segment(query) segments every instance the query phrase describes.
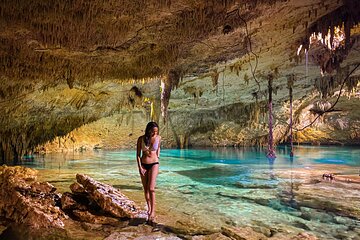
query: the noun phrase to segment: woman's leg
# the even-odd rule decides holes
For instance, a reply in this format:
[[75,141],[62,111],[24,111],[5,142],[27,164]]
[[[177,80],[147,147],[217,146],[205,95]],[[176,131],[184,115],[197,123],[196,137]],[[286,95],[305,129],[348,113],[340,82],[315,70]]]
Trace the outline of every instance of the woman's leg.
[[155,216],[155,204],[156,206],[155,199],[155,194],[156,178],[158,174],[159,168],[159,164],[156,164],[152,166],[152,167],[149,171],[148,185],[148,189],[150,197],[150,201],[151,209],[149,217],[149,220],[154,220]]
[[150,176],[148,169],[143,177],[143,175],[139,175],[141,176],[141,179],[143,187],[145,198],[147,205],[147,209],[148,207],[147,211],[148,215],[150,214],[151,210],[150,198],[149,187],[148,188],[149,182],[149,174]]

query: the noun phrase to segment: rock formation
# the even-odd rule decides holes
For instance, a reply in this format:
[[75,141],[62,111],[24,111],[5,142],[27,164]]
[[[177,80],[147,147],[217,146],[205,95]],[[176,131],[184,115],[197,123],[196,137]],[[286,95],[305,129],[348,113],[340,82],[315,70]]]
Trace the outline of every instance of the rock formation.
[[[146,218],[146,213],[138,208],[133,201],[129,199],[118,190],[106,184],[98,182],[87,176],[78,174],[77,179],[84,187],[80,186],[79,183],[72,184],[71,189],[75,192],[61,194],[56,192],[55,187],[46,182],[36,182],[37,171],[29,168],[21,167],[14,167],[0,166],[0,219],[5,219],[0,223],[6,226],[5,230],[1,229],[0,236],[1,239],[74,239],[77,237],[71,236],[71,229],[73,225],[90,224],[104,226],[113,226],[112,232],[121,229],[126,232],[126,227],[137,225],[145,222]],[[145,232],[139,227],[136,236],[150,235],[148,228]],[[161,235],[167,239],[180,239],[169,233],[162,233]],[[112,234],[101,232],[105,229],[99,228],[92,230],[106,236]],[[78,233],[87,229],[82,229],[77,229]],[[149,226],[150,232],[153,227]],[[130,217],[134,220],[129,221]]]
[[142,215],[143,214],[140,210],[140,208],[136,206],[134,202],[129,199],[123,194],[118,190],[106,184],[100,183],[85,175],[81,174],[77,174],[76,178],[77,178],[78,183],[82,184],[86,192],[92,200],[98,204],[101,209],[115,217],[122,218],[130,218],[141,217],[146,218],[146,214]]
[[[11,167],[1,166],[0,171],[0,219],[5,219],[0,222],[0,226],[5,224],[5,229],[0,228],[0,239],[82,239],[86,238],[113,239],[154,239],[158,238],[171,240],[184,239],[200,240],[219,239],[227,240],[234,239],[307,239],[315,240],[319,238],[301,229],[307,229],[306,223],[294,222],[294,228],[264,223],[254,227],[245,227],[228,225],[219,227],[218,231],[202,229],[191,230],[191,224],[180,228],[159,224],[144,224],[139,221],[132,221],[131,218],[143,218],[142,211],[129,199],[118,190],[108,185],[95,180],[88,176],[80,174],[76,176],[77,182],[70,186],[72,193],[57,193],[55,187],[46,182],[36,182],[38,171],[23,167]],[[299,210],[299,217],[305,220],[338,224],[349,221],[349,229],[345,228],[335,236],[347,237],[343,234],[349,234],[348,237],[356,237],[359,233],[356,223],[360,216],[360,211],[357,201],[340,201],[343,197],[339,191],[351,199],[357,199],[359,187],[359,176],[335,174],[333,179],[322,178],[321,169],[294,169],[290,172],[279,170],[276,174],[278,178],[285,179],[294,174],[296,181],[289,186],[285,186],[278,193],[280,201],[285,205]],[[243,198],[261,205],[274,208],[278,207],[270,197],[258,196],[253,190],[240,195],[231,197]],[[319,189],[315,195],[308,191],[314,191],[307,185],[316,185]],[[255,186],[237,185],[241,188],[260,188],[259,184]],[[296,192],[288,195],[287,190]],[[285,181],[278,184],[291,184]],[[329,185],[331,190],[335,193],[329,193]],[[272,187],[266,184],[266,188]],[[59,198],[61,194],[61,204]]]
[[37,171],[29,168],[19,167],[11,167],[1,166],[0,169],[0,216],[4,218],[26,226],[29,228],[38,229],[51,227],[58,228],[64,228],[64,223],[63,221],[66,217],[59,205],[60,195],[55,192],[56,188],[48,183],[41,183],[36,181]]
[[[92,2],[36,1],[31,2],[4,0],[0,8],[0,125],[0,151],[1,161],[11,163],[36,150],[63,149],[76,150],[84,146],[109,148],[135,146],[136,135],[140,134],[145,122],[151,119],[161,122],[161,132],[167,131],[163,145],[180,147],[214,145],[265,145],[268,141],[268,110],[267,106],[268,76],[273,76],[273,113],[274,119],[273,138],[275,143],[287,142],[289,137],[289,93],[286,86],[289,78],[293,78],[294,141],[299,143],[326,144],[360,143],[360,125],[358,112],[352,109],[359,109],[358,83],[359,79],[359,2],[355,0],[300,1],[292,0],[269,0],[253,1],[249,0],[195,1],[186,0],[170,1],[96,1]],[[96,124],[104,120],[128,130],[117,139],[121,142],[114,146],[106,136],[100,135],[109,132],[104,128],[88,139],[81,134],[88,124]],[[320,111],[314,104],[321,100],[328,101],[331,105],[329,111]],[[49,147],[49,143],[58,147]]]

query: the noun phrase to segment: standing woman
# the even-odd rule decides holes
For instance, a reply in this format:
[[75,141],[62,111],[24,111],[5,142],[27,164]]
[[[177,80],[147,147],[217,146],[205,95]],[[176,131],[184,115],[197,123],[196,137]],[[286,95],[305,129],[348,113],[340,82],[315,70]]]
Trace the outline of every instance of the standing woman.
[[161,138],[159,134],[159,128],[156,122],[149,122],[146,127],[144,135],[139,137],[137,143],[137,160],[139,171],[141,178],[148,209],[148,220],[153,221],[155,217],[155,192],[156,178],[158,174],[159,168],[159,164],[160,144]]

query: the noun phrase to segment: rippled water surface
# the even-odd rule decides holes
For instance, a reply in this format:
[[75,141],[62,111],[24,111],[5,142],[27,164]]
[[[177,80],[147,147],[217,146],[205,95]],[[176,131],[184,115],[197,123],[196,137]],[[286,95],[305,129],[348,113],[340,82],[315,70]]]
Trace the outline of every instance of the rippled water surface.
[[[222,226],[249,226],[269,236],[275,233],[288,231],[290,233],[306,231],[322,239],[360,239],[360,184],[329,181],[324,181],[320,176],[326,172],[350,175],[360,175],[360,149],[348,147],[315,147],[297,146],[295,150],[295,157],[290,159],[288,147],[277,148],[277,158],[273,161],[266,158],[264,152],[255,148],[228,148],[185,150],[161,149],[160,173],[157,179],[157,211],[159,219],[170,225],[211,229],[218,229]],[[39,169],[41,178],[54,184],[60,192],[69,191],[69,185],[75,180],[75,173],[85,173],[97,180],[111,184],[120,189],[142,207],[145,205],[136,163],[134,150],[106,151],[102,150],[97,152],[69,153],[59,153],[36,156],[34,160],[29,160],[23,165]]]

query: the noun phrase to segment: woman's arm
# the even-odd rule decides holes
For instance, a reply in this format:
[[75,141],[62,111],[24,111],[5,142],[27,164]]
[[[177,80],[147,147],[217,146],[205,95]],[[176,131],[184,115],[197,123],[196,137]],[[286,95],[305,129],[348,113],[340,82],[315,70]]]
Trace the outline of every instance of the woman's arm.
[[156,152],[158,159],[160,156],[160,147],[161,143],[160,145],[161,141],[161,136],[158,136],[159,139],[158,142],[159,140],[158,145],[157,152]]
[[142,145],[141,147],[142,142],[141,144],[142,137],[139,137],[137,142],[137,146],[136,155],[137,161],[139,172],[142,175],[146,174],[145,173],[145,169],[142,168],[141,163],[141,149]]

